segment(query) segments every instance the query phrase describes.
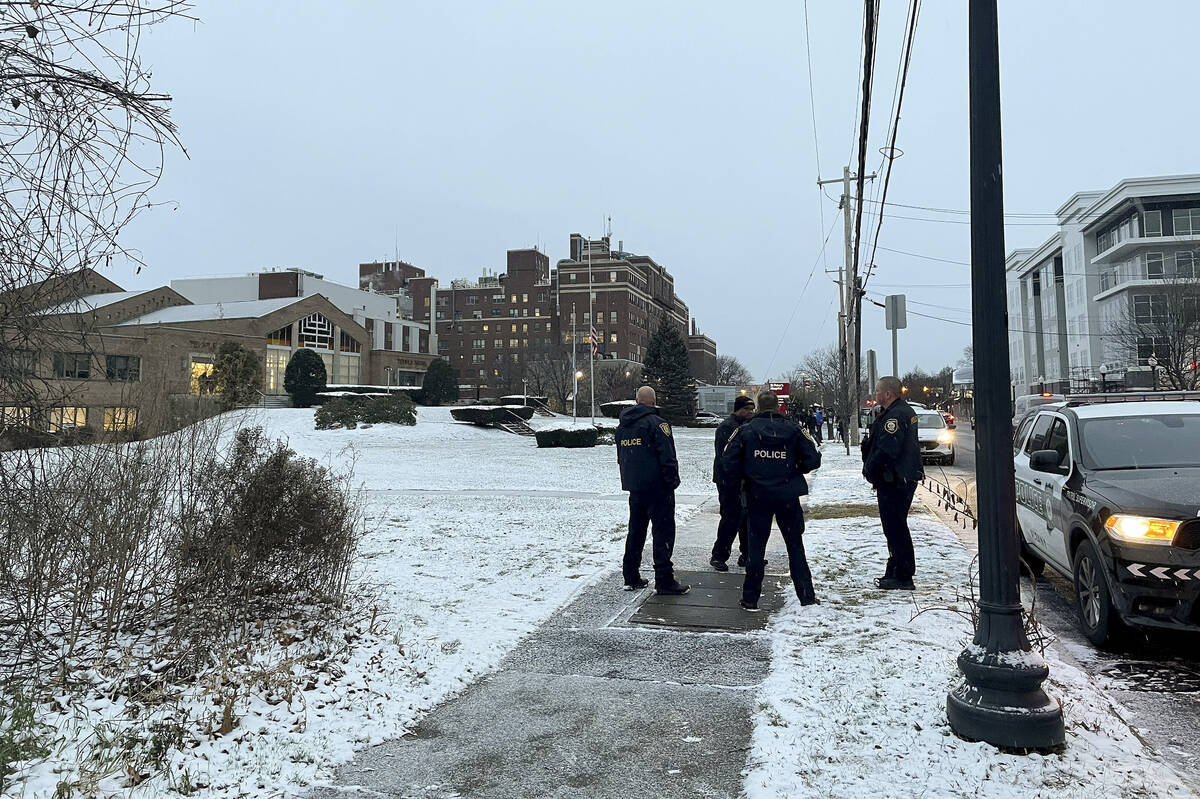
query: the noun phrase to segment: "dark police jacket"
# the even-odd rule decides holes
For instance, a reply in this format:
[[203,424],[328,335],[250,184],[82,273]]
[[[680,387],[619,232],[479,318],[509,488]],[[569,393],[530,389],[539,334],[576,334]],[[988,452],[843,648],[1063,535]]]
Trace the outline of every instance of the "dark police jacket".
[[869,437],[863,442],[862,448],[864,463],[863,473],[867,480],[876,486],[883,484],[891,485],[903,482],[918,482],[924,476],[917,430],[917,417],[911,406],[901,398],[892,403],[871,425]]
[[666,492],[674,490],[680,483],[677,458],[670,425],[658,415],[657,408],[638,404],[621,412],[616,433],[616,449],[623,490],[641,493]]
[[746,422],[733,413],[716,428],[715,441],[715,455],[713,465],[713,474],[712,481],[720,485],[724,484],[720,470],[720,458],[733,432]]
[[765,495],[775,499],[790,500],[809,493],[804,475],[820,467],[821,456],[812,439],[798,426],[777,413],[768,411],[755,415],[750,421],[735,429],[721,457],[721,471],[723,479],[730,482],[745,480],[750,495]]

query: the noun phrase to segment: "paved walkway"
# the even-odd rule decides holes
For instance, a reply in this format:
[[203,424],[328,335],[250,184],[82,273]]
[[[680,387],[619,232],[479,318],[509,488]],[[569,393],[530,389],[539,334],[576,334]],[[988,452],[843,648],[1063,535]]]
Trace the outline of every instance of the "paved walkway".
[[[362,795],[420,799],[546,797],[732,797],[740,794],[756,705],[755,686],[768,674],[771,644],[762,632],[706,632],[629,622],[651,592],[624,593],[618,570],[584,591],[515,649],[496,672],[429,714],[410,736],[366,750],[337,773],[338,787],[321,789],[310,795],[315,799]],[[679,528],[675,558],[677,570],[705,570],[717,522],[714,500]],[[790,580],[777,573],[787,558],[777,533],[770,540],[764,607],[768,592],[791,591]],[[737,597],[731,586],[715,584],[706,594]],[[642,571],[649,572],[648,546]]]

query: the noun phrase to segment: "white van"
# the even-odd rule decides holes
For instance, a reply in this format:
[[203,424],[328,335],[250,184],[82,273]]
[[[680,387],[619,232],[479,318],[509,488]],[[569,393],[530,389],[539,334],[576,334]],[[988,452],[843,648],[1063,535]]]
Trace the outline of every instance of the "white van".
[[1017,397],[1014,404],[1013,429],[1015,430],[1018,423],[1023,419],[1030,409],[1042,405],[1065,401],[1065,397],[1062,395],[1047,393],[1024,395]]

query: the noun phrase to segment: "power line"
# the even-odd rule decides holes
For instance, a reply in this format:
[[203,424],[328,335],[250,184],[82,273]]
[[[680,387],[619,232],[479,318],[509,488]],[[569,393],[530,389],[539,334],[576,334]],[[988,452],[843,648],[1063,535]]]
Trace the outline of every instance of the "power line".
[[966,266],[970,266],[970,262],[935,257],[917,253],[879,246],[878,249],[894,253],[906,255],[926,260],[935,261]]
[[[973,322],[959,320],[913,311],[906,311],[911,315],[968,327],[973,327]],[[1074,333],[1066,332],[1067,339],[1083,337],[1094,338],[1111,338],[1114,334],[1096,333]],[[1053,331],[1041,331],[1041,332],[1009,327],[1006,332],[1036,335],[1059,335]],[[887,307],[882,303],[868,298],[868,302],[880,308]]]
[[[890,128],[890,140],[887,146],[887,166],[883,180],[879,211],[872,250],[868,263],[873,265],[884,218],[883,209],[885,205],[893,166],[895,161],[895,148],[906,83],[920,7],[920,0],[910,0],[909,18],[906,28],[906,40],[899,83],[899,88],[895,103],[893,118]],[[872,271],[869,267],[862,283],[864,288],[869,282]]]

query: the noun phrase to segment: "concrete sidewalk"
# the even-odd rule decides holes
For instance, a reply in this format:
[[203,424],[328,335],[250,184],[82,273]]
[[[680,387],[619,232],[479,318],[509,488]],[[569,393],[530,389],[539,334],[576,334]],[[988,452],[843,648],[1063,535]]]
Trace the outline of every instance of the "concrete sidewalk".
[[[315,791],[314,799],[358,794],[427,799],[541,797],[728,797],[740,795],[757,699],[754,689],[768,673],[771,651],[765,632],[702,632],[632,624],[629,619],[650,592],[624,592],[618,570],[582,592],[514,650],[495,672],[428,715],[412,735],[365,751],[338,772],[335,786]],[[707,563],[717,523],[714,500],[679,526],[674,560],[677,570],[711,570]],[[776,566],[786,568],[786,552],[777,533],[770,542],[764,594],[793,590]],[[649,545],[643,557],[643,573],[649,573]],[[730,571],[740,587],[740,569]]]

